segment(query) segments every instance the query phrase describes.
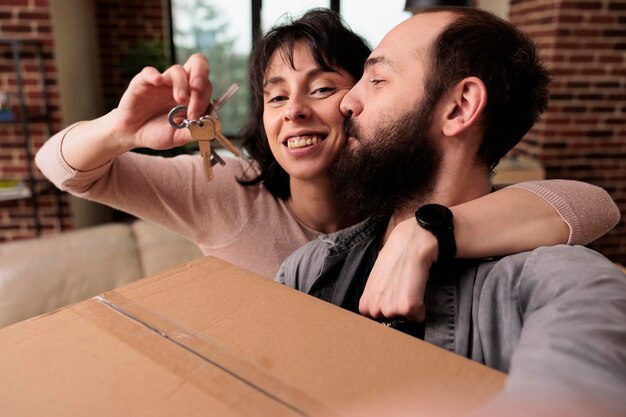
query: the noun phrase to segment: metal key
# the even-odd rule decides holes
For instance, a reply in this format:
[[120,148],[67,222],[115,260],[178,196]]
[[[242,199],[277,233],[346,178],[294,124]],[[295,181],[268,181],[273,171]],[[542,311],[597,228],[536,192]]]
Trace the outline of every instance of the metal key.
[[[214,127],[215,139],[225,148],[239,158],[241,155],[238,149],[222,134],[221,127],[221,123],[218,119],[214,118],[208,117],[212,122]],[[207,118],[206,116],[199,120],[203,121]]]
[[212,166],[219,162],[224,166],[224,162],[211,147],[210,142],[211,140],[216,139],[216,131],[213,119],[209,118],[202,118],[199,120],[190,122],[188,127],[194,140],[198,141],[200,154],[202,158],[207,181],[210,181],[213,177],[213,173]]
[[209,105],[207,109],[206,114],[214,118],[214,119],[218,119],[219,115],[219,110],[221,106],[237,92],[239,88],[239,84],[233,83],[229,87],[223,94],[219,99],[212,101]]
[[185,127],[189,128],[193,139],[198,141],[200,153],[203,159],[203,163],[207,180],[211,180],[213,176],[212,166],[218,163],[225,165],[223,159],[211,148],[210,141],[216,139],[225,148],[237,156],[241,156],[239,150],[221,133],[221,124],[218,119],[219,108],[233,95],[237,92],[239,88],[238,84],[232,84],[220,98],[212,102],[207,109],[208,115],[196,120],[190,120],[186,118],[180,123],[174,123],[174,117],[181,112],[186,112],[187,106],[178,106],[172,109],[168,116],[168,121],[171,126],[175,128],[180,129]]

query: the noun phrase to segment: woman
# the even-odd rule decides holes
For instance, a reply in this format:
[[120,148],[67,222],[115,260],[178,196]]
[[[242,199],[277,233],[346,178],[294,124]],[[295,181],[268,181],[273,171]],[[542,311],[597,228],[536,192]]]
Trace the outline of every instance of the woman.
[[[134,148],[168,149],[191,141],[188,129],[174,130],[167,123],[167,112],[177,104],[188,104],[190,119],[201,116],[211,97],[207,60],[195,54],[182,66],[174,65],[162,74],[153,68],[146,68],[133,79],[116,109],[97,119],[73,125],[51,138],[37,154],[36,161],[43,173],[60,188],[81,197],[98,201],[162,225],[194,241],[206,255],[213,255],[268,277],[274,276],[284,258],[298,247],[321,234],[335,231],[357,221],[335,196],[326,170],[345,140],[339,104],[343,96],[360,77],[369,49],[359,37],[345,27],[337,15],[328,10],[313,10],[294,22],[273,29],[255,44],[250,60],[250,81],[253,104],[250,119],[244,132],[244,147],[252,161],[229,159],[224,167],[216,166],[212,182],[205,179],[200,157],[185,155],[169,159],[127,152]],[[490,195],[487,204],[480,199],[453,210],[461,223],[454,225],[457,230],[477,230],[470,238],[457,238],[458,255],[484,256],[518,251],[556,243],[585,243],[611,229],[616,208],[603,189],[584,184],[544,182],[521,185],[534,193],[510,187]],[[577,222],[581,210],[604,220],[602,226],[587,229]],[[470,225],[463,222],[477,206],[483,215]],[[582,192],[594,205],[590,208],[574,198]],[[490,228],[480,226],[487,218]]]

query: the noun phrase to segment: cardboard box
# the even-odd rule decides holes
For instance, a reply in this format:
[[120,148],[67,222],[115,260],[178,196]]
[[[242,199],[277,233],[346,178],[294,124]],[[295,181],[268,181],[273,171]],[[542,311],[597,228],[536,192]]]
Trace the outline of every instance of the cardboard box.
[[215,258],[206,257],[48,314],[0,329],[0,416],[291,416],[344,415],[355,405],[413,385],[424,415],[455,415],[481,405],[501,389],[505,375],[364,318],[278,284]]

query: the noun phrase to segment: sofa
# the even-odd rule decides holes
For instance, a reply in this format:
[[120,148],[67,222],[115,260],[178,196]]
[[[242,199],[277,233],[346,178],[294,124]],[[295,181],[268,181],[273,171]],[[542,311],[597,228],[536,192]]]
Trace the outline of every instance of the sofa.
[[15,322],[52,311],[56,309],[82,300],[122,285],[156,273],[202,256],[201,252],[195,244],[161,227],[143,220],[136,220],[126,223],[111,223],[65,232],[54,236],[0,243],[0,328]]

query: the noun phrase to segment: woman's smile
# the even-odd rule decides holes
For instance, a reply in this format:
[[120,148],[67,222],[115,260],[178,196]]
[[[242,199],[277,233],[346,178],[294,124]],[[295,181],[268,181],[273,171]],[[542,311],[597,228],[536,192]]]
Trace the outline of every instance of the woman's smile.
[[329,166],[345,143],[343,124],[344,119],[339,107],[342,98],[354,84],[354,78],[345,71],[323,68],[316,61],[309,47],[301,41],[293,46],[293,62],[289,61],[282,50],[277,50],[270,60],[264,76],[264,125],[271,150],[276,160],[289,175],[298,179],[309,179],[326,177]]
[[287,140],[287,144],[288,148],[295,149],[299,149],[312,146],[318,144],[326,138],[319,135],[305,135],[307,136],[292,137]]

